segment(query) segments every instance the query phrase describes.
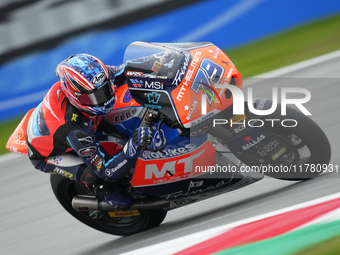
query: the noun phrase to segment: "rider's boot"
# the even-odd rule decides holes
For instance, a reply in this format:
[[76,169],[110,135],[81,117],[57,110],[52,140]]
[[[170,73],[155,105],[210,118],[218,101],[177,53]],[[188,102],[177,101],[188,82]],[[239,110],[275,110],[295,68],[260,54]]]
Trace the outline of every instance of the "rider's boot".
[[87,189],[95,193],[99,197],[103,198],[108,204],[112,206],[116,209],[125,209],[129,207],[133,204],[133,199],[129,193],[125,191],[125,189],[117,182],[105,182],[96,175],[90,168],[86,167],[86,168],[82,170],[79,180],[81,182],[87,187]]
[[109,189],[107,193],[102,196],[107,203],[117,209],[126,209],[130,207],[133,203],[133,199],[129,193],[125,191],[123,187],[120,184],[116,183],[115,184],[111,184]]

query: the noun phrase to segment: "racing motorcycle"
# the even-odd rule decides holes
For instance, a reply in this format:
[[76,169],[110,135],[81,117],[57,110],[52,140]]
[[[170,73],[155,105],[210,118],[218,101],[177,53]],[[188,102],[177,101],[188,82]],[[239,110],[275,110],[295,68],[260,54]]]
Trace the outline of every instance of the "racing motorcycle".
[[[292,108],[287,108],[285,119],[297,120],[298,125],[275,126],[261,120],[261,116],[255,115],[244,102],[244,114],[233,114],[233,95],[231,86],[241,90],[243,83],[242,78],[236,67],[223,51],[211,43],[157,43],[135,42],[128,46],[124,56],[126,84],[116,88],[118,101],[113,111],[104,118],[115,127],[115,137],[110,137],[98,131],[97,137],[109,153],[121,149],[137,127],[146,125],[155,128],[154,136],[150,147],[141,152],[134,168],[120,181],[134,198],[134,204],[126,210],[117,210],[89,191],[82,184],[59,175],[51,174],[51,185],[57,199],[68,212],[86,225],[109,234],[125,236],[140,232],[158,226],[164,219],[168,211],[244,187],[262,179],[265,174],[278,179],[299,181],[316,177],[320,172],[311,170],[305,166],[314,165],[327,166],[330,160],[331,151],[328,139],[318,125],[299,111]],[[25,141],[18,127],[6,145],[12,152],[27,153]],[[271,109],[272,103],[270,99],[254,99],[251,103],[254,109],[261,110]],[[279,120],[283,118],[277,109],[267,118]],[[26,126],[29,112],[21,124],[21,128]],[[265,167],[271,171],[260,171]],[[216,125],[222,122],[227,125]],[[251,125],[248,120],[254,120]]]

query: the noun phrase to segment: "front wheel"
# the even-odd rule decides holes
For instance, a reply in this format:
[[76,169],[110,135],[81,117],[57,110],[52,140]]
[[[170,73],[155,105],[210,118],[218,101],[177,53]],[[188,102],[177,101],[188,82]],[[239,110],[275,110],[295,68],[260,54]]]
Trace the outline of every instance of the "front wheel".
[[164,219],[166,217],[167,211],[161,209],[145,211],[139,211],[140,215],[120,218],[114,218],[104,217],[97,219],[91,218],[89,212],[83,212],[75,211],[72,206],[72,200],[75,195],[87,195],[87,191],[83,185],[79,183],[55,174],[51,174],[50,180],[53,192],[60,203],[70,214],[83,223],[97,230],[110,234],[122,236],[127,236],[158,226]]

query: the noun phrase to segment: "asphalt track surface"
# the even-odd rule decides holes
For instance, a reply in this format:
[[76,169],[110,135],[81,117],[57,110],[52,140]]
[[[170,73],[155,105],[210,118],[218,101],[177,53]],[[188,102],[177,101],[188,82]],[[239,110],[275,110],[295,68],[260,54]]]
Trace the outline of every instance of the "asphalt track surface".
[[[33,168],[26,157],[13,155],[0,158],[0,188],[1,192],[0,201],[1,206],[0,215],[0,254],[51,254],[80,254],[84,255],[101,254],[119,254],[207,229],[287,207],[327,195],[340,192],[340,173],[326,174],[315,179],[304,182],[292,182],[277,180],[268,177],[247,187],[169,212],[165,220],[159,227],[128,237],[121,237],[105,234],[90,228],[76,220],[64,210],[55,198],[49,183],[49,175],[41,173]],[[340,91],[340,57],[283,76],[296,79],[270,81],[266,80],[247,81],[256,90],[255,97],[270,97],[269,87],[287,86],[304,87],[311,91],[313,99],[305,106],[312,114],[311,118],[319,124],[329,138],[332,148],[332,155],[331,164],[340,165],[339,111],[340,107],[339,97]]]

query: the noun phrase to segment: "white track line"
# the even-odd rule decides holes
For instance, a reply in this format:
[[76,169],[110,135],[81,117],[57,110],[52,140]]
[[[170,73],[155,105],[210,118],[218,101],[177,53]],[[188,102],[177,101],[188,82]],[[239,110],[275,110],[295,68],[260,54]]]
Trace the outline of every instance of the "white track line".
[[304,208],[318,204],[340,198],[340,192],[323,197],[285,208],[270,212],[232,223],[217,227],[185,236],[164,242],[149,246],[129,252],[120,255],[151,254],[166,255],[175,253],[183,250],[201,242],[209,239],[222,233],[224,233],[228,230],[236,227],[267,218],[281,214],[299,209]]
[[252,77],[253,78],[272,78],[280,76],[299,70],[324,62],[340,57],[340,50],[339,50],[326,54],[310,59],[300,62],[281,68],[262,74]]

